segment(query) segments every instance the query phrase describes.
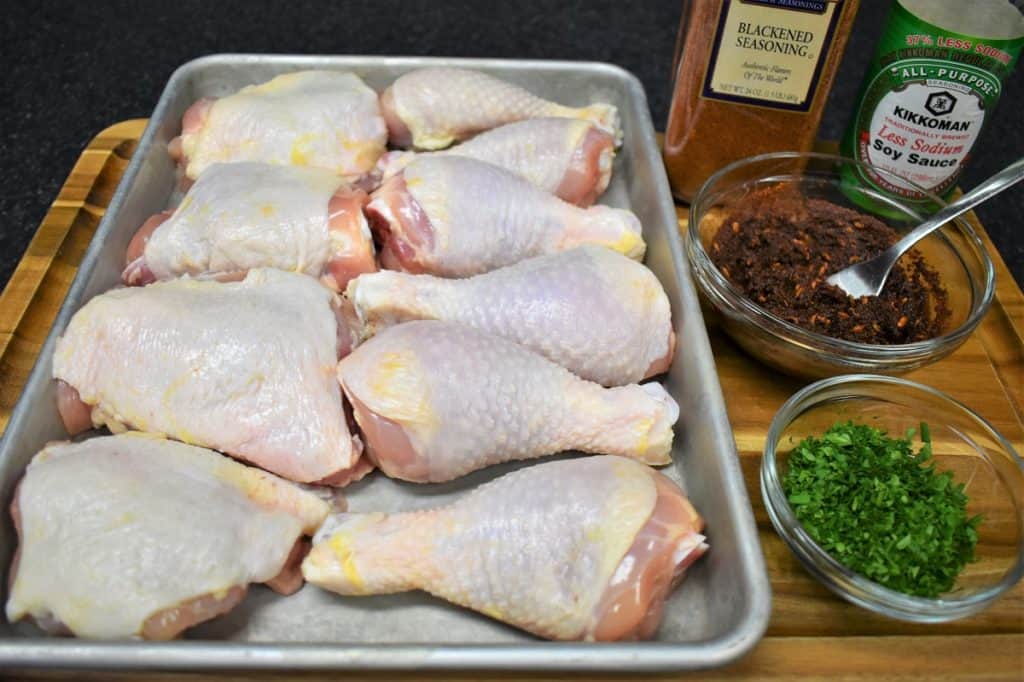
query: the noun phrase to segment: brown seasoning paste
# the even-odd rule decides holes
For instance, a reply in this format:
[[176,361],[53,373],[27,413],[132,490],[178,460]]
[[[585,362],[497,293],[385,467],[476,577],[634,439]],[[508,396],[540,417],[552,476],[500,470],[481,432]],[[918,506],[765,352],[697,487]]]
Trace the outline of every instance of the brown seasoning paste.
[[825,282],[828,276],[852,264],[869,259],[893,244],[899,237],[895,230],[876,218],[820,199],[809,199],[791,189],[777,186],[756,190],[728,214],[709,244],[710,257],[721,273],[747,297],[780,318],[822,335],[869,344],[903,344],[926,340],[941,335],[950,317],[947,293],[937,274],[915,250],[907,253],[893,269],[880,296],[853,299],[842,290]]

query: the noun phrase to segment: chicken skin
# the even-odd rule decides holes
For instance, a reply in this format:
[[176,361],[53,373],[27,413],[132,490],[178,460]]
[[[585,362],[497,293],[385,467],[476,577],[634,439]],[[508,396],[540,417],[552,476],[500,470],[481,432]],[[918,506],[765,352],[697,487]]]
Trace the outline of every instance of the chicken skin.
[[373,193],[365,212],[381,246],[381,263],[386,268],[451,277],[475,275],[539,255],[553,253],[589,243],[605,246],[640,261],[646,249],[639,220],[631,211],[598,205],[583,209],[552,196],[510,171],[468,157],[424,155],[412,161],[402,172],[391,177]]
[[[607,188],[610,180],[615,152],[614,138],[590,121],[566,118],[537,118],[508,124],[484,133],[449,149],[430,153],[469,157],[496,165],[524,178],[537,187],[567,202],[583,207],[591,206]],[[383,155],[377,163],[377,173],[383,180],[396,174],[418,156],[416,152],[394,151]]]
[[500,462],[535,458],[568,450],[624,455],[651,464],[667,464],[670,460],[674,425],[680,412],[675,402],[658,383],[606,388],[578,377],[541,356],[506,339],[462,325],[430,320],[409,322],[382,331],[339,363],[338,376],[366,441],[367,455],[388,476],[419,482],[443,482]]
[[171,142],[169,151],[184,168],[186,177],[195,180],[214,163],[247,161],[324,168],[351,181],[357,181],[371,170],[386,147],[387,131],[376,93],[353,73],[328,71],[301,71],[282,75],[264,83],[243,88],[236,93],[219,99],[204,98],[192,105],[183,116],[182,135]]
[[255,269],[241,282],[225,283],[184,279],[160,282],[145,287],[117,289],[95,297],[75,314],[56,346],[53,365],[61,414],[70,434],[95,426],[106,426],[116,433],[128,429],[163,434],[178,440],[215,449],[298,482],[342,484],[367,472],[360,458],[361,442],[349,432],[334,371],[340,351],[347,347],[347,327],[339,322],[335,295],[309,277],[275,270]]
[[395,514],[378,513],[344,514],[330,517],[315,537],[313,548],[301,566],[308,582],[343,595],[369,595],[421,590],[549,639],[607,641],[649,638],[659,626],[664,602],[689,565],[706,551],[702,519],[674,482],[640,463],[615,456],[597,456],[538,464],[497,478],[446,507]]
[[302,537],[313,533],[326,517],[331,507],[318,497],[268,473],[238,463],[212,451],[152,436],[133,433],[89,439],[78,443],[51,443],[33,458],[16,492],[11,510],[20,541],[14,562],[6,615],[11,622],[27,617],[51,632],[69,632],[81,637],[171,639],[190,627],[228,611],[244,598],[249,583],[264,583],[286,595],[298,590],[303,582],[297,568],[309,545]]
[[155,215],[145,222],[129,244],[123,280],[126,284],[137,285],[184,276],[209,277],[225,280],[242,278],[249,269],[267,267],[312,275],[337,291],[356,275],[377,270],[371,236],[362,208],[368,198],[364,191],[353,188],[328,170],[241,162],[214,164],[189,190],[176,210]]
[[390,144],[397,146],[431,150],[446,148],[454,142],[508,123],[534,118],[562,117],[592,121],[619,141],[621,136],[618,112],[614,106],[602,102],[575,108],[542,99],[513,84],[477,71],[457,68],[434,67],[412,71],[401,76],[380,95],[381,111],[387,123]]
[[671,362],[675,344],[669,301],[658,279],[645,266],[603,247],[588,245],[566,251],[536,257],[474,277],[451,279],[389,271],[363,275],[350,282],[345,295],[353,304],[365,338],[381,329],[415,319],[433,319],[460,323],[510,339],[544,356],[585,379],[607,386],[630,384],[665,371]]

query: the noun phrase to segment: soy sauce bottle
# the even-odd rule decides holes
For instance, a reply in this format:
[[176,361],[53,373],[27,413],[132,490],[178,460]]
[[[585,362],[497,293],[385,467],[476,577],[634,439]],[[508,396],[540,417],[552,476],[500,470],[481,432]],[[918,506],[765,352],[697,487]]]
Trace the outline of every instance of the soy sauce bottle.
[[[859,103],[842,143],[842,154],[905,178],[941,197],[951,194],[984,125],[1000,99],[1003,84],[1012,71],[1024,44],[1024,14],[1007,0],[895,0],[879,43],[863,83]],[[922,192],[865,169],[844,168],[847,181],[863,184],[902,198],[905,204],[927,206],[932,203]]]

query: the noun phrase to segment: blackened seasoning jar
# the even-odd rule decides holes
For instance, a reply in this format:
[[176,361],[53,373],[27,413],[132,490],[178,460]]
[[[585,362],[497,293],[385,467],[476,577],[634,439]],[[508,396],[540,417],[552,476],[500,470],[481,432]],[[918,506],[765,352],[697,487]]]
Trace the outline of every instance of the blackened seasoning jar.
[[673,193],[688,202],[711,174],[727,164],[751,155],[777,151],[810,151],[858,7],[858,0],[692,0],[684,2],[675,59],[673,93],[663,153]]

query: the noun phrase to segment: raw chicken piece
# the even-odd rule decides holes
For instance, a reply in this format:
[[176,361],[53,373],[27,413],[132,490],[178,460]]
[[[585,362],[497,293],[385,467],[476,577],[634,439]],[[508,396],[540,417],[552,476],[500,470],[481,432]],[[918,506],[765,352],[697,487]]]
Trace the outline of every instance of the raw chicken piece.
[[555,254],[535,257],[491,272],[464,279],[449,279],[387,271],[360,276],[350,283],[346,293],[355,308],[364,338],[382,328],[414,319],[434,319],[461,323],[510,339],[556,362],[579,376],[604,385],[630,384],[667,370],[675,350],[669,302],[657,278],[644,266],[604,247],[588,245]]
[[386,268],[458,277],[478,274],[535,256],[564,250],[588,243],[604,245],[639,261],[645,250],[639,219],[631,212],[599,205],[583,209],[553,197],[517,175],[493,165],[466,157],[425,155],[412,161],[401,173],[393,176],[374,192],[365,212],[381,243],[381,262]]
[[11,622],[28,617],[51,632],[68,631],[82,637],[170,639],[189,627],[231,610],[244,597],[248,584],[263,582],[285,595],[298,590],[302,583],[298,567],[308,545],[301,535],[314,533],[326,517],[331,507],[312,494],[270,474],[239,464],[212,451],[141,434],[127,434],[49,445],[33,458],[14,496],[11,510],[20,543],[11,568],[12,582],[5,613]]
[[483,485],[448,507],[397,514],[346,514],[330,517],[314,538],[314,546],[301,567],[308,582],[347,596],[422,590],[550,639],[608,641],[651,637],[660,623],[663,604],[687,566],[706,552],[700,516],[673,482],[642,464],[614,456],[602,456],[545,463],[520,470]]
[[597,103],[579,108],[568,107],[542,99],[515,85],[477,71],[455,68],[425,68],[402,75],[382,93],[380,99],[381,109],[387,124],[390,144],[397,146],[433,150],[447,147],[454,142],[505,124],[532,118],[551,117],[571,118],[592,121],[620,141],[621,135],[617,110],[611,104]]
[[438,321],[414,321],[384,330],[339,363],[338,376],[366,442],[367,456],[390,477],[419,482],[442,482],[500,462],[534,458],[567,450],[624,455],[651,464],[669,464],[674,425],[679,413],[677,404],[658,383],[608,388],[584,380],[514,342],[466,326]]
[[212,163],[250,161],[324,168],[353,181],[370,171],[387,145],[387,129],[380,110],[376,93],[353,73],[326,71],[301,71],[282,75],[262,84],[245,87],[234,94],[220,99],[201,99],[186,111],[183,118],[181,137],[172,141],[168,151],[184,165],[187,178],[197,179]]
[[322,277],[325,284],[340,291],[354,275],[376,270],[372,239],[362,208],[368,198],[362,190],[353,189],[339,177],[322,169],[243,162],[212,165],[192,187],[172,215],[166,212],[150,218],[136,234],[128,248],[127,266],[121,278],[128,284],[144,284],[185,275],[237,279],[253,268],[270,267]]
[[[581,206],[590,206],[606,189],[610,180],[615,151],[613,137],[589,121],[564,118],[539,118],[513,123],[491,130],[448,150],[432,153],[464,156],[494,164],[523,177],[539,188],[568,202]],[[394,151],[384,154],[377,163],[377,174],[384,179],[402,170],[417,154],[413,152]]]
[[334,370],[346,333],[334,310],[335,296],[308,276],[267,269],[253,269],[242,282],[225,283],[184,279],[110,291],[92,299],[73,317],[56,348],[53,364],[54,377],[59,380],[59,407],[70,434],[92,424],[108,426],[114,432],[130,429],[163,434],[189,443],[217,449],[295,481],[340,484],[366,473],[367,465],[360,462],[361,442],[349,433]]

